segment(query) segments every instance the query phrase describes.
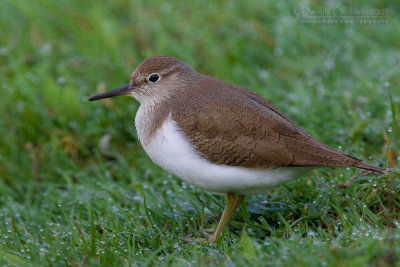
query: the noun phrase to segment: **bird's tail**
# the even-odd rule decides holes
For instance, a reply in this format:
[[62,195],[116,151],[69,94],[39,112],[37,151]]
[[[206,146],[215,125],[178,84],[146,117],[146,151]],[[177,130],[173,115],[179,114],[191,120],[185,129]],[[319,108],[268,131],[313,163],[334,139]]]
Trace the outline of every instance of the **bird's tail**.
[[354,165],[352,166],[354,167],[365,170],[381,175],[382,175],[386,174],[388,170],[384,168],[378,167],[373,165],[367,164],[363,162],[359,161]]

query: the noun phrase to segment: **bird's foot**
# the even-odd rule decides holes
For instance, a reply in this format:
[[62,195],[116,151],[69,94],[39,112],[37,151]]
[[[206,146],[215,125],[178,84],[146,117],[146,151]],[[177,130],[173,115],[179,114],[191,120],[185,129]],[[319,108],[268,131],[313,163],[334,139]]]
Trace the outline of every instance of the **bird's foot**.
[[215,234],[215,230],[212,228],[204,228],[202,232],[203,232],[203,234],[208,240],[208,242],[214,242],[216,241]]
[[201,230],[200,235],[203,235],[201,236],[194,236],[193,234],[189,234],[182,238],[186,241],[194,241],[192,240],[198,241],[204,243],[208,243],[217,241],[214,235],[214,231],[216,231],[212,228],[205,228]]

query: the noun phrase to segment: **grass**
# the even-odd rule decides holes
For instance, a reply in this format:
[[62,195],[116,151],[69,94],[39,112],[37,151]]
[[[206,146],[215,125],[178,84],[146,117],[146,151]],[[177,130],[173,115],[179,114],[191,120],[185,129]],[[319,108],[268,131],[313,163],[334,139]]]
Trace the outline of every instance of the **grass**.
[[[167,2],[163,1],[80,1],[76,0],[44,1],[4,0],[0,9],[0,186],[0,266],[82,266],[87,265],[108,266],[165,265],[188,266],[221,265],[229,266],[262,265],[285,266],[374,266],[399,265],[400,241],[400,175],[398,154],[400,145],[400,52],[400,10],[396,2],[374,1],[368,4],[361,1],[347,2],[311,1],[309,8],[355,8],[390,9],[389,22],[382,25],[356,24],[303,24],[293,13],[294,8],[305,6],[304,2],[269,2],[258,0],[233,4],[220,1]],[[183,59],[199,71],[249,88],[267,98],[311,134],[325,143],[371,163],[392,168],[392,173],[378,178],[372,175],[360,177],[345,187],[341,186],[360,171],[351,169],[324,169],[311,172],[303,178],[271,190],[269,194],[249,197],[238,212],[224,238],[215,244],[200,242],[201,229],[215,227],[223,208],[224,197],[197,189],[166,173],[149,160],[138,141],[133,122],[138,103],[126,97],[93,103],[86,102],[89,95],[127,83],[130,74],[141,60],[156,54],[167,54]]]

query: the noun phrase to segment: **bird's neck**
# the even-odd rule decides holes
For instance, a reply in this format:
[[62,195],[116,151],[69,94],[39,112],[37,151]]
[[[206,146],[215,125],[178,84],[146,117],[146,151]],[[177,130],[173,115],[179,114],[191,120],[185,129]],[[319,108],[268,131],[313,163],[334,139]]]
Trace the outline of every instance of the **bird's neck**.
[[144,145],[149,144],[154,136],[155,132],[159,129],[168,117],[172,111],[168,107],[167,101],[163,101],[157,102],[151,101],[153,102],[145,102],[141,104],[137,112],[135,120],[135,124],[139,139],[143,146]]

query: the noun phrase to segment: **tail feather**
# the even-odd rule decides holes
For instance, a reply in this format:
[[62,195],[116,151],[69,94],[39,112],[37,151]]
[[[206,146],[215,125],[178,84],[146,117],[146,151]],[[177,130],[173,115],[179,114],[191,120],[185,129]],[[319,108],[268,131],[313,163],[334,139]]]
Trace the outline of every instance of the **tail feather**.
[[372,165],[359,161],[354,165],[352,166],[354,167],[365,170],[378,174],[383,175],[387,173],[387,169],[379,167]]

